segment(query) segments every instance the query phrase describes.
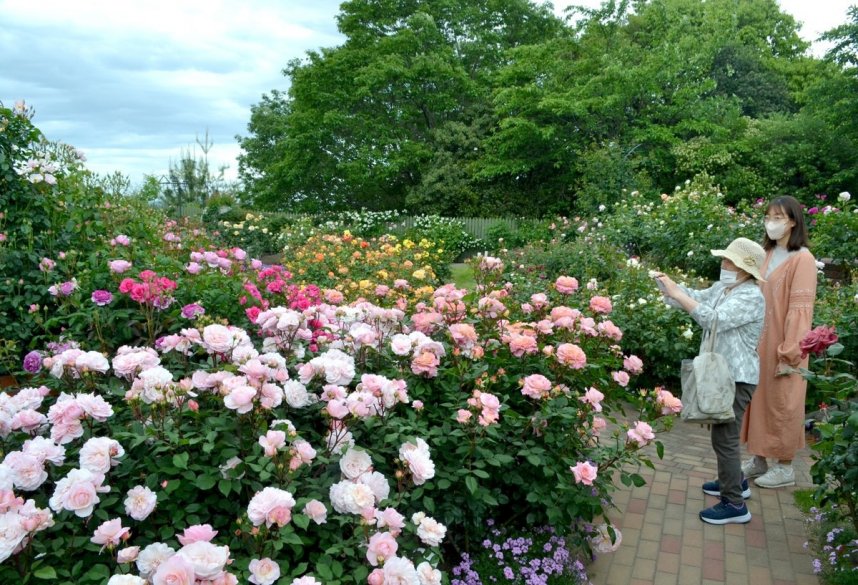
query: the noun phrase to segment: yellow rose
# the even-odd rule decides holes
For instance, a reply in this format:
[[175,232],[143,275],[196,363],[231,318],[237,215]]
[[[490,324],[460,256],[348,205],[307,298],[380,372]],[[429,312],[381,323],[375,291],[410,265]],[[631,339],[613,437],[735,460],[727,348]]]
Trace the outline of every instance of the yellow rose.
[[422,269],[418,269],[412,273],[412,277],[418,280],[423,280],[426,278],[426,274],[425,270]]

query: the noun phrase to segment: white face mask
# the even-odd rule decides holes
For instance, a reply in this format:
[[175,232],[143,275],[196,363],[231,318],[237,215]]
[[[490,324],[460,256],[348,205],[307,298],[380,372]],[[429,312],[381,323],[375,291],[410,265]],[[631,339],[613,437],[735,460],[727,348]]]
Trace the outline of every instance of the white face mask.
[[720,272],[720,282],[726,285],[731,285],[736,283],[738,276],[738,272],[725,269],[722,268]]
[[765,222],[764,224],[766,232],[769,238],[773,240],[778,240],[784,236],[787,230],[787,221],[780,221],[778,222]]

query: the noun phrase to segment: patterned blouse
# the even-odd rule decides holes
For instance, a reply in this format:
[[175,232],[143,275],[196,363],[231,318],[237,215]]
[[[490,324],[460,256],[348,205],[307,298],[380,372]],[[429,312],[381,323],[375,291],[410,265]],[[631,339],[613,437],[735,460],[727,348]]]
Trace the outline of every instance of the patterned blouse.
[[[700,304],[690,314],[703,329],[704,333],[701,352],[705,346],[707,335],[713,324],[717,314],[717,336],[714,350],[726,358],[735,382],[758,385],[760,371],[757,347],[762,330],[765,313],[765,300],[756,282],[746,281],[725,294],[726,285],[716,281],[710,288],[697,291],[680,285],[681,289]],[[673,299],[668,299],[671,306],[679,306]]]

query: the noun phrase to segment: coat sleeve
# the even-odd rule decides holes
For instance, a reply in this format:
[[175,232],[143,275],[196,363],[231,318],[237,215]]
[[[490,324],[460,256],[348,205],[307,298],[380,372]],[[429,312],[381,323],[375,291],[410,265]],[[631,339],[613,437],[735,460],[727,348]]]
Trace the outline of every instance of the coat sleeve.
[[796,367],[802,362],[799,343],[812,328],[813,314],[817,284],[817,270],[814,256],[808,252],[802,252],[799,257],[790,284],[787,309],[784,326],[784,339],[777,349],[778,362],[789,366]]
[[690,314],[699,325],[706,330],[711,329],[717,314],[718,322],[718,331],[724,331],[743,326],[755,322],[762,323],[765,313],[765,301],[757,285],[739,287],[719,302],[715,308],[707,304],[700,303]]

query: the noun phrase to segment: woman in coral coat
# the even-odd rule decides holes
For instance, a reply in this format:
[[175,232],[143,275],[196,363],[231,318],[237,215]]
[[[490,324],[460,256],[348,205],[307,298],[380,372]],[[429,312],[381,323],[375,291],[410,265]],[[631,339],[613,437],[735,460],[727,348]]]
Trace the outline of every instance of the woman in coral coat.
[[[792,461],[796,452],[805,446],[804,429],[806,382],[798,368],[807,367],[807,358],[802,359],[799,343],[812,326],[813,311],[817,284],[817,269],[814,256],[808,251],[808,237],[801,204],[794,197],[784,196],[774,199],[768,206],[765,217],[766,238],[764,244],[767,254],[762,270],[766,283],[760,283],[766,305],[766,314],[758,351],[760,358],[760,380],[743,420],[742,439],[753,456],[741,465],[746,478],[756,477],[755,484],[764,488],[777,488],[796,484]],[[767,459],[774,459],[770,467]]]

